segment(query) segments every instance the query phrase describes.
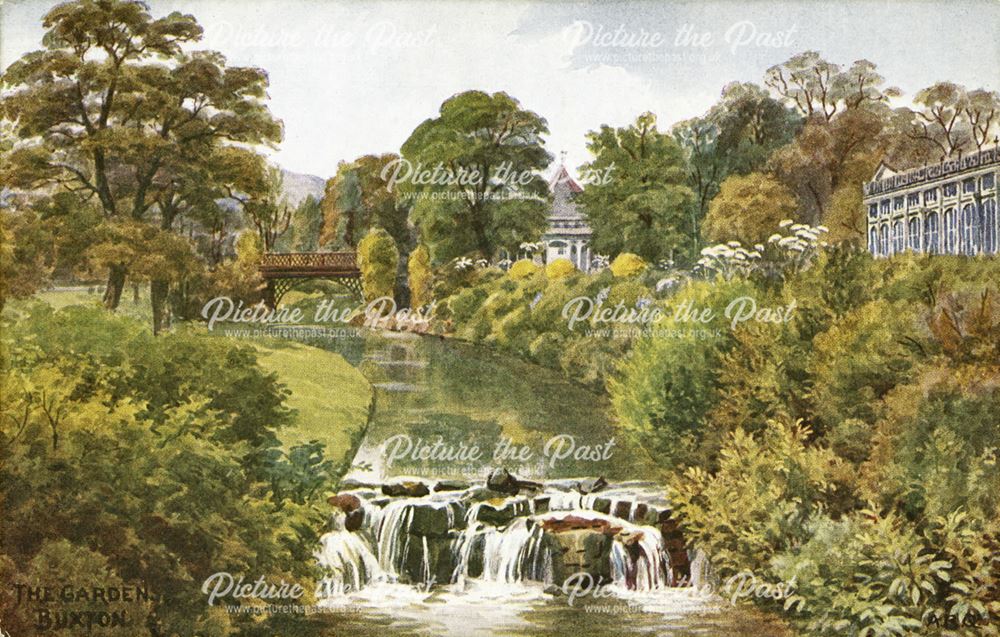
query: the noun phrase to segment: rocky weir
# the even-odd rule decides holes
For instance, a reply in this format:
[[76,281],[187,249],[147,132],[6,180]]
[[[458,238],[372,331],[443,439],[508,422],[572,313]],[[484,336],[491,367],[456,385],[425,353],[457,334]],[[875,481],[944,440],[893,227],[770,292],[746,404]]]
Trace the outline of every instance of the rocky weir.
[[317,556],[325,575],[322,588],[327,596],[346,595],[380,582],[406,584],[425,589],[444,585],[461,586],[473,580],[504,584],[536,583],[557,594],[569,579],[591,586],[614,585],[629,590],[648,591],[680,585],[690,581],[690,559],[661,486],[637,481],[608,484],[603,478],[571,479],[527,483],[502,470],[493,472],[484,483],[453,480],[429,481],[401,478],[382,484],[344,483],[342,491],[329,499],[333,509],[329,531],[323,535]]

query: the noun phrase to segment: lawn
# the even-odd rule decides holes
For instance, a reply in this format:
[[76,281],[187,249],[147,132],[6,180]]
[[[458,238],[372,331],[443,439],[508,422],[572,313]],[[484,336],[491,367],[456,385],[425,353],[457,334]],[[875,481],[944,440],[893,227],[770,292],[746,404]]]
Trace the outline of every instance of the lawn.
[[[280,432],[281,441],[286,448],[298,443],[318,440],[326,445],[326,456],[338,462],[351,452],[351,434],[365,426],[372,397],[372,387],[362,374],[338,354],[290,341],[269,339],[246,341],[259,351],[258,363],[266,370],[275,373],[290,392],[287,405],[296,412],[295,423]],[[71,289],[63,288],[36,293],[35,297],[58,309],[71,305],[100,303],[101,295],[82,288]],[[128,287],[123,294],[118,314],[148,323],[150,314],[148,307],[148,289],[142,287],[138,303],[134,300],[132,288]]]
[[335,353],[293,342],[272,340],[268,341],[256,341],[252,344],[260,353],[258,361],[263,368],[276,374],[291,393],[287,401],[288,406],[297,412],[295,425],[279,433],[285,447],[312,440],[318,440],[326,445],[328,457],[338,462],[350,450],[351,434],[365,425],[372,396],[371,386],[360,372]]

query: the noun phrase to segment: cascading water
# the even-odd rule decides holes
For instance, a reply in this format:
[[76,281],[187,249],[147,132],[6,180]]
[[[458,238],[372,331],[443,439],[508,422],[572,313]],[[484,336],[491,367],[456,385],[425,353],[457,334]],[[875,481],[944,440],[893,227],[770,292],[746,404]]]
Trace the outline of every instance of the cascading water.
[[592,574],[596,583],[612,585],[623,590],[653,591],[673,585],[670,560],[660,529],[656,525],[666,506],[654,498],[622,490],[586,494],[547,488],[531,495],[493,497],[483,501],[483,487],[412,497],[387,498],[372,489],[350,492],[360,503],[360,528],[347,532],[337,520],[332,531],[323,536],[318,559],[327,572],[327,595],[347,595],[377,581],[427,587],[438,585],[463,588],[473,581],[504,585],[535,583],[544,586],[559,586],[571,574],[584,571]]

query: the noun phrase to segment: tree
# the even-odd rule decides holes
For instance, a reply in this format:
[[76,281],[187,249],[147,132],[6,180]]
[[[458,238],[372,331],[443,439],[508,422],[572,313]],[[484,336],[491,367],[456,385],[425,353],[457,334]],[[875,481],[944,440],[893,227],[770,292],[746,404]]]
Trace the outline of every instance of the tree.
[[50,246],[55,239],[49,230],[32,210],[17,212],[7,208],[0,208],[0,311],[9,298],[27,298],[47,284],[52,271]]
[[[244,193],[229,189],[230,197],[240,205],[246,218],[258,234],[264,252],[271,252],[280,238],[290,227],[293,210],[283,193],[283,178],[280,168],[267,165],[254,181],[249,192]],[[257,157],[249,157],[250,161],[262,166]]]
[[399,256],[395,243],[386,231],[380,228],[371,229],[358,246],[358,266],[361,272],[362,289],[366,299],[370,301],[383,297],[393,297],[395,286]]
[[413,309],[421,308],[432,302],[433,286],[433,272],[431,265],[429,251],[425,245],[419,245],[410,255],[408,263],[408,280],[410,292],[410,304]]
[[[78,192],[99,201],[105,219],[143,219],[158,200],[162,209],[164,194],[185,189],[187,164],[203,162],[213,148],[227,142],[250,145],[279,141],[282,125],[271,117],[264,102],[268,76],[261,69],[227,66],[221,54],[204,51],[189,52],[186,46],[201,39],[202,30],[193,17],[175,12],[154,20],[143,3],[124,0],[79,0],[57,5],[44,16],[44,49],[25,54],[4,72],[1,83],[5,91],[1,104],[5,119],[16,122],[16,134],[23,142],[5,154],[4,178],[12,185],[29,189],[48,187]],[[109,270],[105,304],[116,308],[127,273],[116,265]]]
[[751,173],[745,176],[732,175],[723,182],[719,193],[712,202],[705,220],[704,229],[705,236],[712,242],[738,241],[745,245],[764,243],[784,219],[796,219],[798,202],[790,190],[771,176],[763,173]]
[[517,100],[502,92],[491,94],[479,91],[466,91],[443,102],[437,117],[422,122],[402,146],[402,158],[392,170],[399,182],[392,185],[415,199],[413,219],[436,261],[446,261],[473,251],[490,260],[502,247],[513,254],[521,242],[537,240],[545,229],[548,189],[540,173],[551,162],[551,156],[544,150],[542,136],[548,133],[547,122],[534,112],[523,109]]
[[705,115],[678,123],[671,131],[688,155],[688,183],[695,195],[695,204],[691,214],[695,241],[692,246],[692,253],[698,253],[699,225],[707,213],[710,202],[716,195],[723,180],[731,174],[745,174],[761,169],[775,150],[791,141],[801,125],[801,118],[794,111],[768,95],[766,91],[756,84],[735,82],[726,85],[722,91],[721,98]]
[[885,133],[893,116],[887,99],[900,95],[896,87],[883,87],[885,80],[877,72],[874,64],[866,60],[857,60],[846,70],[821,58],[816,51],[807,51],[769,69],[765,81],[775,94],[797,109],[807,121],[793,142],[774,153],[767,166],[799,199],[804,221],[816,225],[825,222],[831,195],[841,187],[858,187],[869,178],[888,147]]
[[320,202],[310,194],[296,207],[292,215],[293,247],[295,251],[304,252],[313,252],[318,248],[320,235],[323,219]]
[[885,79],[877,73],[875,64],[865,59],[855,61],[846,72],[838,65],[825,60],[815,51],[806,51],[768,69],[765,80],[766,85],[787,101],[791,103],[808,119],[816,119],[830,123],[838,113],[853,109],[864,108],[874,104],[882,104],[890,97],[897,97],[901,92],[895,87],[881,89]]
[[351,162],[340,162],[336,176],[328,180],[322,204],[323,214],[322,243],[333,243],[353,248],[371,227],[384,228],[396,242],[399,249],[406,254],[411,249],[412,241],[409,223],[410,204],[400,198],[400,189],[389,187],[389,176],[395,164],[400,158],[397,154],[388,153],[381,155],[365,155]]
[[585,172],[602,176],[600,183],[591,183],[577,198],[593,232],[591,243],[594,252],[614,257],[623,252],[634,252],[651,263],[668,257],[690,245],[695,229],[688,218],[689,207],[695,198],[687,183],[687,172],[684,151],[670,135],[657,130],[655,115],[647,112],[639,116],[634,124],[621,128],[604,125],[598,130],[588,133],[588,148],[595,159],[581,168]]
[[903,118],[908,116],[910,127],[906,133],[911,139],[923,144],[934,151],[939,161],[973,149],[980,150],[991,140],[991,133],[995,133],[996,116],[1000,108],[1000,94],[982,89],[968,91],[964,86],[949,82],[939,82],[918,92],[913,101],[918,110],[902,109]]

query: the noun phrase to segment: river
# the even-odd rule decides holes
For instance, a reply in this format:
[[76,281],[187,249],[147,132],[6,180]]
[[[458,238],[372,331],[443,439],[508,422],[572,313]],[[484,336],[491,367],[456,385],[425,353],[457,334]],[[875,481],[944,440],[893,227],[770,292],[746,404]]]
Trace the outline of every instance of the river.
[[[443,635],[469,636],[742,635],[774,636],[791,634],[779,623],[708,593],[702,569],[671,541],[676,535],[663,488],[650,480],[652,459],[622,441],[610,419],[606,398],[564,380],[558,373],[466,343],[400,333],[368,334],[364,337],[305,342],[338,352],[363,372],[375,388],[375,407],[368,429],[341,492],[347,513],[335,512],[316,557],[325,570],[323,612],[311,622],[320,636]],[[500,493],[484,488],[488,471],[500,467],[535,483]],[[420,491],[386,495],[380,487],[388,483]],[[461,459],[440,457],[443,449],[464,450]],[[675,586],[691,579],[697,586]]]

